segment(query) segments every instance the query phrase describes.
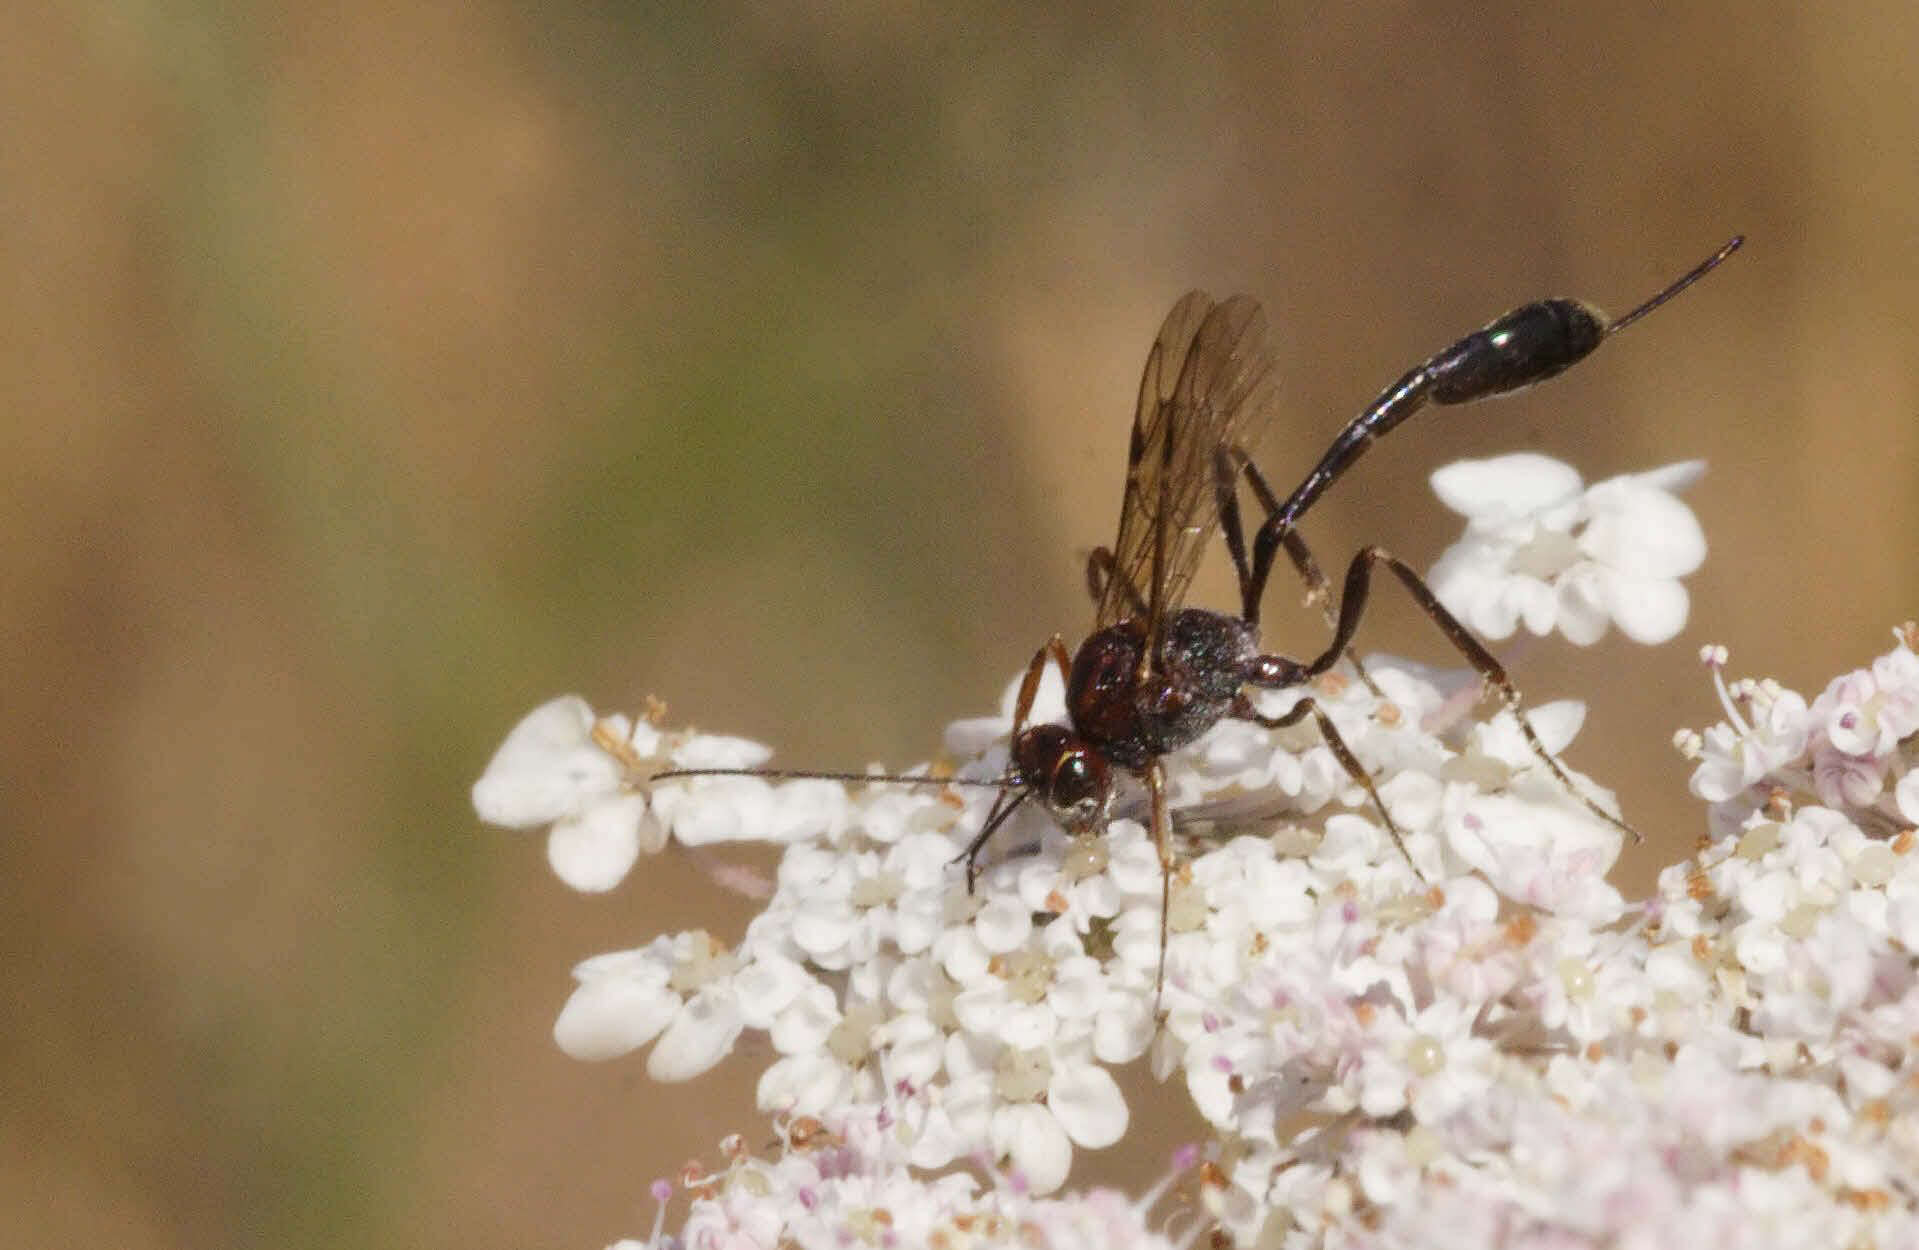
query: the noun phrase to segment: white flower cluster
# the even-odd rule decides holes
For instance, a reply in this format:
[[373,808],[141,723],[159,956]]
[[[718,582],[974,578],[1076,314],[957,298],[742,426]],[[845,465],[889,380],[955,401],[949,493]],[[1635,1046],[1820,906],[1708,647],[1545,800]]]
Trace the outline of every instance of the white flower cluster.
[[741,778],[737,784],[718,779],[693,794],[677,788],[650,795],[643,782],[653,773],[672,768],[754,768],[771,756],[767,747],[736,737],[662,733],[653,722],[660,712],[656,706],[636,720],[617,714],[598,719],[584,698],[564,695],[541,706],[515,726],[473,789],[474,807],[483,820],[511,829],[548,829],[548,858],[555,875],[582,893],[615,889],[643,853],[658,853],[671,838],[689,846],[741,840],[783,842],[810,836],[844,804],[843,788],[827,783],[796,782],[784,788],[778,805],[762,782]]
[[[1186,1063],[1196,1090],[1213,1082],[1216,1010],[1242,984],[1250,951],[1282,952],[1327,930],[1324,906],[1419,920],[1442,892],[1426,885],[1478,870],[1528,904],[1604,923],[1620,913],[1620,898],[1602,881],[1620,836],[1562,793],[1505,719],[1438,737],[1417,725],[1446,706],[1446,692],[1390,661],[1374,661],[1372,679],[1393,700],[1385,716],[1359,682],[1328,683],[1315,692],[1373,774],[1426,880],[1415,877],[1375,817],[1345,810],[1329,817],[1317,846],[1274,816],[1364,800],[1310,725],[1275,732],[1242,721],[1223,725],[1173,766],[1174,793],[1183,810],[1202,813],[1215,848],[1191,855],[1173,887],[1163,995],[1158,987],[1162,884],[1156,851],[1138,819],[1117,819],[1102,837],[1070,840],[1037,811],[1009,825],[1004,845],[1039,849],[993,862],[971,896],[953,859],[979,827],[995,790],[725,778],[643,784],[665,761],[760,758],[732,740],[675,735],[613,716],[599,721],[573,696],[540,707],[513,731],[474,791],[483,817],[553,821],[552,860],[601,889],[664,829],[697,841],[752,836],[786,844],[773,894],[736,948],[696,931],[584,961],[554,1031],[562,1047],[579,1058],[611,1058],[656,1041],[647,1068],[659,1080],[685,1080],[717,1064],[748,1029],[765,1034],[781,1057],[760,1077],[759,1102],[769,1111],[818,1117],[853,1104],[882,1105],[904,1090],[919,1095],[913,1163],[934,1168],[982,1152],[1007,1161],[1041,1193],[1063,1183],[1075,1148],[1107,1147],[1125,1132],[1129,1112],[1109,1068],[1140,1058],[1157,1036],[1161,1071]],[[999,741],[960,775],[999,777],[1010,716],[992,721]],[[1566,708],[1541,709],[1548,736],[1565,720]],[[987,723],[956,725],[955,739],[979,738]],[[1238,829],[1279,827],[1281,836],[1229,836]],[[595,751],[616,767],[586,767]]]
[[1868,667],[1836,678],[1812,702],[1771,680],[1725,682],[1726,649],[1708,646],[1700,657],[1711,671],[1728,719],[1701,734],[1682,732],[1675,741],[1683,752],[1700,761],[1690,784],[1694,794],[1710,803],[1716,832],[1743,827],[1760,808],[1809,802],[1851,811],[1864,827],[1880,835],[1919,825],[1919,748],[1910,741],[1919,729],[1919,630],[1911,622],[1894,632],[1899,645]]
[[1650,644],[1671,640],[1687,620],[1690,599],[1678,579],[1698,569],[1706,550],[1703,532],[1692,512],[1673,494],[1699,478],[1704,462],[1682,462],[1644,473],[1616,477],[1584,489],[1577,471],[1551,458],[1529,453],[1450,464],[1431,474],[1431,483],[1442,502],[1469,521],[1465,536],[1440,556],[1428,580],[1441,602],[1481,637],[1506,639],[1522,624],[1536,636],[1558,631],[1579,646],[1597,642],[1614,623],[1633,641]]
[[[704,1072],[751,1030],[777,1054],[758,1082],[759,1105],[789,1125],[815,1126],[850,1156],[802,1149],[730,1166],[726,1182],[693,1187],[682,1239],[681,1246],[995,1245],[1008,1200],[1057,1191],[1079,1150],[1108,1147],[1128,1132],[1130,1112],[1112,1072],[1137,1060],[1183,1085],[1212,1134],[1191,1195],[1216,1235],[1240,1246],[1919,1246],[1919,963],[1919,873],[1901,744],[1919,725],[1919,665],[1906,645],[1811,704],[1761,682],[1727,694],[1731,722],[1687,743],[1702,760],[1695,785],[1728,835],[1666,871],[1652,900],[1629,905],[1606,880],[1621,834],[1569,795],[1529,751],[1508,711],[1482,723],[1460,719],[1462,677],[1369,658],[1370,683],[1327,679],[1312,690],[1377,783],[1416,872],[1309,723],[1278,731],[1231,720],[1168,761],[1182,852],[1163,921],[1161,869],[1135,807],[1099,837],[1069,838],[1029,806],[998,837],[973,895],[954,861],[986,815],[1004,767],[1010,716],[953,726],[951,783],[859,785],[737,777],[652,781],[669,767],[758,764],[759,748],[594,714],[574,697],[544,705],[513,731],[474,791],[482,817],[551,831],[550,859],[574,885],[603,890],[666,840],[764,839],[784,845],[773,893],[736,944],[696,931],[585,961],[554,1033],[569,1054],[606,1060],[652,1043],[648,1071],[670,1081]],[[1576,734],[1581,709],[1562,703],[1528,714],[1552,751]],[[1154,1244],[1116,1216],[1101,1227],[1030,1244]],[[1091,1195],[1052,1209],[1059,1220],[1106,1221]],[[964,1167],[984,1161],[1007,1178],[982,1196]]]
[[[855,1246],[1003,1250],[1175,1250],[1176,1243],[1148,1226],[1149,1215],[1178,1173],[1191,1166],[1193,1150],[1178,1151],[1173,1172],[1137,1202],[1106,1188],[1049,1199],[1011,1182],[984,1190],[976,1177],[962,1171],[925,1179],[910,1168],[905,1127],[884,1110],[852,1105],[827,1119],[804,1117],[778,1120],[778,1149],[765,1158],[750,1153],[737,1135],[721,1145],[727,1164],[714,1174],[685,1170],[679,1180],[691,1199],[688,1216],[674,1240],[662,1239],[658,1225],[650,1239],[618,1241],[610,1250],[660,1250],[668,1245],[703,1250],[756,1250],[777,1247],[799,1250],[841,1250]],[[652,1186],[662,1223],[675,1187],[662,1179]]]

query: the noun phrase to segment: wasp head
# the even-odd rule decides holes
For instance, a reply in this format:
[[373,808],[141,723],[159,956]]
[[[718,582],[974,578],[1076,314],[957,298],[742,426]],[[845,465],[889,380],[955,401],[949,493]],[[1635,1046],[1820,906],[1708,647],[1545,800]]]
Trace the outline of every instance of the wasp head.
[[1053,816],[1068,833],[1077,834],[1100,831],[1106,822],[1112,799],[1111,769],[1105,758],[1066,727],[1047,724],[1029,727],[1021,732],[1012,745],[1013,762],[1021,783],[1031,789],[1045,804]]

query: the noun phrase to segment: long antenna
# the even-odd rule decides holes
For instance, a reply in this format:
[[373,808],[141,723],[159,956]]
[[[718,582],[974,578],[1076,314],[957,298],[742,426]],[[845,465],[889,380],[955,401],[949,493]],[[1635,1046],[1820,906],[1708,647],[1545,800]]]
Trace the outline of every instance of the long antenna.
[[1717,252],[1683,275],[1657,294],[1623,316],[1612,321],[1606,329],[1608,335],[1616,333],[1659,307],[1704,276],[1740,248],[1746,240],[1744,235],[1736,235]]
[[654,774],[647,778],[648,784],[684,778],[715,777],[748,777],[777,780],[796,780],[811,779],[848,782],[871,782],[916,785],[957,785],[1004,789],[1018,783],[1004,779],[990,781],[970,778],[874,773],[742,768],[698,768],[671,770]]

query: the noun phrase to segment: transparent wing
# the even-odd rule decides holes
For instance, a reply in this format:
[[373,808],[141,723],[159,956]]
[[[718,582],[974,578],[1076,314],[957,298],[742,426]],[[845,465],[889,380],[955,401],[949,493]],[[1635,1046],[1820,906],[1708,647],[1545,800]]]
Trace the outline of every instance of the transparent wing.
[[1197,290],[1181,298],[1170,311],[1149,354],[1142,379],[1130,446],[1128,475],[1115,547],[1113,569],[1099,601],[1096,628],[1104,628],[1135,614],[1134,602],[1147,604],[1149,645],[1142,659],[1148,666],[1156,662],[1165,619],[1179,607],[1218,520],[1214,465],[1216,450],[1224,444],[1250,442],[1273,414],[1276,386],[1269,324],[1257,302],[1241,295],[1217,304]]

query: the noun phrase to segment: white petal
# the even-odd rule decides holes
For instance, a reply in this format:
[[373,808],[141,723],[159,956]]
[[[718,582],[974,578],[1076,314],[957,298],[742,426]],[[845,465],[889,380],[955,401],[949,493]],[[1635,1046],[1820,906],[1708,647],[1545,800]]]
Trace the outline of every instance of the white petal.
[[1185,1063],[1187,1089],[1196,1110],[1211,1124],[1225,1126],[1233,1124],[1238,1099],[1231,1086],[1233,1074],[1224,1066],[1211,1062],[1217,1052],[1210,1046],[1196,1046],[1188,1050]]
[[1008,1010],[1003,985],[989,984],[959,992],[952,998],[951,1007],[954,1018],[963,1030],[976,1035],[996,1037]]
[[1919,900],[1911,897],[1902,897],[1891,900],[1888,910],[1887,921],[1888,934],[1909,950],[1919,946]]
[[1677,635],[1684,626],[1689,614],[1689,593],[1677,580],[1630,580],[1620,577],[1611,584],[1611,614],[1622,632],[1633,641],[1646,645],[1662,644]]
[[[1067,716],[1064,684],[1055,665],[1049,663],[1044,667],[1027,720],[1029,724],[1063,722]],[[1025,679],[1023,674],[1009,683],[1003,692],[1000,707],[1001,714],[1009,727],[1017,705],[1019,689]]]
[[[1536,636],[1544,636],[1552,631],[1556,623],[1559,610],[1559,598],[1552,586],[1537,578],[1521,577],[1509,582],[1504,593],[1516,613],[1524,623],[1528,631]],[[1513,631],[1509,624],[1504,633],[1492,636],[1505,637]]]
[[1624,906],[1620,896],[1603,878],[1620,849],[1622,834],[1566,801],[1561,793],[1539,802],[1514,795],[1479,795],[1451,815],[1447,832],[1452,849],[1506,898],[1595,924],[1609,923]]
[[943,833],[922,832],[907,834],[896,843],[887,860],[888,866],[899,873],[910,890],[930,890],[943,893],[950,883],[949,872],[953,859],[953,842]]
[[983,754],[993,743],[1010,732],[1011,722],[1010,715],[964,719],[951,723],[945,730],[942,740],[945,750],[952,756],[963,759]]
[[1072,1145],[1057,1119],[1046,1108],[1030,1103],[1002,1107],[992,1116],[991,1145],[996,1156],[1010,1159],[1034,1194],[1045,1195],[1058,1189],[1071,1169]]
[[1518,614],[1518,601],[1507,593],[1513,580],[1505,571],[1503,561],[1495,564],[1493,555],[1472,550],[1469,539],[1450,547],[1431,568],[1428,579],[1429,586],[1445,607],[1480,635],[1498,638],[1511,636]]
[[1346,1081],[1349,1088],[1357,1081],[1359,1085],[1358,1104],[1361,1110],[1371,1117],[1382,1118],[1393,1115],[1406,1106],[1407,1077],[1404,1071],[1396,1065],[1374,1058]]
[[1128,1110],[1118,1085],[1105,1068],[1090,1064],[1073,1064],[1056,1071],[1048,1086],[1047,1105],[1069,1138],[1077,1145],[1087,1148],[1103,1148],[1119,1140],[1128,1125]]
[[1692,952],[1689,943],[1674,941],[1654,948],[1645,956],[1644,966],[1647,984],[1653,990],[1670,992],[1684,1000],[1702,999],[1707,991],[1707,975]]
[[1529,594],[1529,581],[1504,585],[1487,585],[1483,593],[1455,613],[1479,636],[1494,640],[1503,640],[1514,633],[1523,615],[1527,617],[1528,627],[1536,634],[1544,631],[1532,624],[1531,617],[1538,613],[1523,611],[1529,598],[1536,599],[1536,594]]
[[[1348,812],[1338,812],[1326,818],[1322,839],[1310,856],[1310,863],[1323,870],[1362,879],[1372,863],[1378,857],[1386,836],[1368,817]],[[1387,849],[1387,855],[1396,853]]]
[[829,959],[846,948],[857,932],[860,923],[850,911],[815,906],[800,911],[793,918],[791,936],[794,944],[815,960]]
[[825,988],[813,982],[799,963],[782,955],[769,952],[760,954],[734,976],[734,985],[741,1003],[742,1018],[752,1027],[765,1029],[805,992]]
[[1044,1047],[1053,1040],[1058,1028],[1058,1021],[1049,1006],[1042,1002],[1038,1004],[1008,1004],[997,1017],[998,1037],[1007,1046],[1020,1050],[1030,1050]]
[[[830,988],[814,982],[770,1023],[769,1038],[775,1048],[783,1054],[796,1054],[821,1048],[844,1017]],[[747,1023],[759,1027],[752,1018],[757,1013],[743,1007],[742,1014]]]
[[708,989],[699,993],[676,1015],[648,1057],[648,1075],[661,1082],[676,1082],[691,1079],[710,1069],[728,1054],[740,1035],[743,1024],[731,989]]
[[843,783],[819,779],[798,779],[771,787],[769,821],[759,837],[778,843],[793,842],[817,837],[837,835],[848,823],[850,800]]
[[993,1104],[990,1083],[983,1075],[955,1080],[947,1086],[943,1100],[927,1107],[925,1118],[918,1127],[911,1149],[911,1163],[922,1168],[942,1167],[956,1157],[986,1148],[989,1131],[990,1110]]
[[844,1067],[817,1053],[790,1055],[776,1061],[761,1075],[756,1088],[756,1104],[760,1111],[798,1115],[815,1114],[836,1108],[845,1100],[850,1075]]
[[1686,488],[1701,478],[1706,469],[1707,462],[1701,458],[1671,464],[1630,476],[1636,481],[1663,491],[1676,492]]
[[[1436,776],[1426,773],[1407,771],[1392,777],[1378,785],[1381,798],[1397,824],[1408,830],[1420,830],[1430,828],[1436,823],[1445,791],[1444,785]],[[1284,911],[1283,905],[1262,913],[1267,924]]]
[[1114,821],[1106,830],[1106,842],[1109,858],[1107,874],[1126,894],[1158,897],[1163,870],[1156,849],[1142,826],[1135,820]]
[[694,784],[663,783],[654,790],[653,805],[660,818],[669,824],[676,839],[686,846],[762,839],[772,826],[772,799],[770,786],[763,780],[749,777],[704,779]]
[[916,955],[927,952],[942,930],[944,923],[944,900],[941,894],[929,890],[916,892],[903,897],[895,906],[895,924],[894,943],[902,955]]
[[548,837],[547,852],[550,867],[563,882],[575,890],[590,893],[605,892],[620,884],[635,863],[641,848],[641,826],[649,821],[645,796],[632,794],[598,800],[578,816],[555,823]]
[[473,788],[472,799],[482,821],[511,828],[536,827],[572,814],[591,800],[617,791],[622,776],[619,764],[593,744],[590,735],[595,718],[590,706],[580,696],[568,695],[549,701],[527,715],[510,732]]
[[953,1123],[949,1109],[943,1105],[927,1108],[924,1117],[909,1136],[910,1146],[908,1161],[915,1167],[928,1170],[942,1169],[955,1158],[978,1148],[978,1143],[964,1135]]
[[[937,788],[902,785],[871,786],[855,805],[848,801],[844,809],[835,816],[836,823],[828,826],[830,832],[837,833],[851,814],[861,829],[874,841],[886,844],[897,844],[910,837],[914,832],[941,818],[941,807],[937,798]],[[954,813],[947,809],[943,815],[950,819]]]
[[1143,997],[1118,1000],[1097,1016],[1093,1038],[1094,1050],[1097,1057],[1106,1063],[1128,1063],[1145,1052],[1157,1030],[1152,1012]]
[[987,1100],[980,1109],[976,1127],[982,1140],[987,1132],[987,1116],[999,1102],[992,1088],[995,1079],[994,1062],[1000,1049],[996,1044],[976,1035],[964,1032],[952,1032],[944,1035],[942,1063],[948,1075],[948,1107],[954,1106],[954,1092],[964,1086],[976,1090],[980,1098]]
[[573,1058],[586,1061],[599,1061],[619,1057],[651,1041],[679,1012],[682,1000],[660,980],[655,982],[640,978],[614,975],[584,981],[569,998],[555,1022],[552,1033],[560,1049]]
[[947,929],[936,942],[934,953],[947,975],[958,985],[968,985],[987,977],[991,956],[981,944],[974,928],[968,927],[964,929]]
[[1578,472],[1562,462],[1534,453],[1519,453],[1482,460],[1460,460],[1434,471],[1429,478],[1432,489],[1446,507],[1465,517],[1475,526],[1497,526],[1506,524],[1576,496],[1582,487]]
[[[1104,1000],[1107,991],[1099,961],[1086,955],[1073,955],[1061,960],[1055,969],[1052,987],[1047,997],[1050,1008],[1063,1019],[1083,1019],[1093,1016]],[[1058,927],[1057,922],[1049,931]]]
[[1598,566],[1586,562],[1570,571],[1559,584],[1557,622],[1559,630],[1568,641],[1580,646],[1592,645],[1605,636],[1610,624],[1608,588],[1605,584],[1607,574]]
[[1429,588],[1450,606],[1455,595],[1454,584],[1462,579],[1471,578],[1488,562],[1483,554],[1487,545],[1469,535],[1445,548],[1427,572],[1426,578]]
[[[653,759],[659,755],[666,736],[659,728],[646,720],[642,719],[632,725],[626,739],[634,754],[643,759]],[[608,718],[612,724],[625,728],[625,716],[614,716]]]
[[1706,541],[1701,526],[1688,506],[1668,493],[1624,483],[1596,486],[1592,494],[1593,516],[1579,540],[1580,549],[1594,559],[1624,573],[1644,577],[1678,577],[1695,571],[1706,557]]
[[886,1071],[889,1079],[895,1083],[905,1081],[922,1088],[937,1075],[941,1067],[944,1036],[938,1028],[923,1015],[911,1014],[894,1017],[883,1026],[883,1037],[875,1040],[886,1046]]
[[1911,770],[1901,777],[1894,791],[1895,802],[1902,816],[1910,823],[1919,825],[1919,770]]
[[1014,897],[1000,896],[989,900],[980,910],[974,922],[974,930],[984,948],[994,954],[1003,954],[1018,948],[1025,942],[1032,930],[1032,913]]
[[[1576,699],[1565,699],[1548,702],[1527,709],[1527,718],[1547,750],[1556,755],[1564,752],[1578,735],[1588,710],[1585,701]],[[1521,752],[1507,762],[1522,767],[1537,763],[1537,758],[1521,741]]]
[[680,744],[671,755],[674,766],[682,768],[757,768],[772,756],[772,748],[745,738],[715,735],[698,735]]
[[861,945],[866,951],[859,963],[848,971],[845,988],[848,1007],[856,1005],[877,1005],[883,1001],[893,962],[893,956],[877,953],[878,939],[869,931]]
[[1747,924],[1736,930],[1734,950],[1741,967],[1750,975],[1763,977],[1778,973],[1786,964],[1788,957],[1788,944],[1776,926]]
[[1775,924],[1784,916],[1790,906],[1799,900],[1799,892],[1793,880],[1785,872],[1769,872],[1752,879],[1739,893],[1739,902],[1754,919],[1768,925]]

